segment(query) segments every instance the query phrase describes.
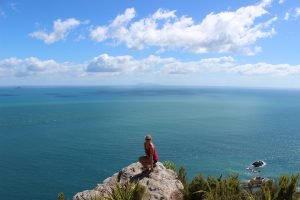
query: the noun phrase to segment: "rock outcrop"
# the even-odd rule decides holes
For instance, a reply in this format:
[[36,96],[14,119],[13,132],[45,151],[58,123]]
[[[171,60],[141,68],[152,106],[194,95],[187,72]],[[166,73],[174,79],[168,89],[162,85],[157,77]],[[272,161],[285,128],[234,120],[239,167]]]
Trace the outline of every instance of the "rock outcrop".
[[146,187],[148,195],[144,200],[183,200],[183,196],[180,189],[184,189],[182,183],[178,180],[175,172],[171,170],[164,167],[162,163],[158,162],[156,168],[155,166],[154,171],[149,174],[145,173],[142,173],[142,165],[138,162],[130,165],[122,169],[119,173],[115,173],[112,177],[105,179],[102,184],[98,184],[97,187],[91,190],[86,190],[82,192],[77,193],[73,198],[73,200],[90,200],[99,198],[107,196],[116,183],[120,183],[121,184],[129,181],[132,182],[138,182]]

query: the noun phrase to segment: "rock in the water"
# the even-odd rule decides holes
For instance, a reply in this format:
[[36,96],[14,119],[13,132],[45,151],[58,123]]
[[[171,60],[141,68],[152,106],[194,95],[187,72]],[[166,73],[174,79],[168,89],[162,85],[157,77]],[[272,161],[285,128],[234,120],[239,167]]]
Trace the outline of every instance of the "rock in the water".
[[86,190],[82,192],[77,193],[73,198],[73,200],[91,200],[93,199],[107,196],[111,191],[111,189],[115,186],[116,182],[121,184],[129,181],[132,182],[138,182],[146,187],[148,195],[145,200],[152,200],[156,199],[161,200],[183,200],[183,195],[181,191],[183,187],[182,183],[178,180],[175,172],[171,170],[164,167],[162,163],[158,162],[156,167],[154,169],[150,174],[142,173],[142,165],[138,162],[130,165],[124,168],[119,172],[108,178],[104,180],[102,184],[98,184],[97,187],[92,190]]
[[255,187],[259,186],[263,183],[264,183],[269,180],[269,179],[262,177],[258,176],[254,178],[253,178],[248,181],[248,186],[251,187]]
[[266,165],[267,164],[263,161],[259,160],[254,162],[253,161],[252,166],[257,167],[262,167]]

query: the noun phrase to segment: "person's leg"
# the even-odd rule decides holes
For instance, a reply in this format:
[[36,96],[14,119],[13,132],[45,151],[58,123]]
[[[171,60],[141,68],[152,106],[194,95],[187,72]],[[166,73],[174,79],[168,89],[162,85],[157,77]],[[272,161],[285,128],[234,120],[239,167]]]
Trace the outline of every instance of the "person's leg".
[[148,156],[143,156],[139,158],[139,162],[143,165],[144,168],[148,168],[150,164],[151,164],[149,159]]

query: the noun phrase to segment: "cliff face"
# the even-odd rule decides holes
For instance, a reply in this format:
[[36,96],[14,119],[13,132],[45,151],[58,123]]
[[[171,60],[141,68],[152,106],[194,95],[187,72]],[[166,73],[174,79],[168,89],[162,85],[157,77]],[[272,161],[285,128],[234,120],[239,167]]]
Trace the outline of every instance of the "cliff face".
[[163,200],[183,200],[183,196],[180,191],[183,187],[182,183],[178,180],[175,172],[171,170],[165,168],[162,163],[158,162],[156,168],[155,166],[154,171],[149,174],[142,173],[142,165],[138,162],[130,165],[124,168],[119,172],[108,178],[104,180],[102,184],[98,184],[97,187],[91,190],[87,190],[78,193],[74,195],[73,200],[91,200],[93,199],[107,196],[116,183],[123,183],[128,181],[133,182],[138,182],[146,187],[148,195],[145,200],[152,200],[156,199]]

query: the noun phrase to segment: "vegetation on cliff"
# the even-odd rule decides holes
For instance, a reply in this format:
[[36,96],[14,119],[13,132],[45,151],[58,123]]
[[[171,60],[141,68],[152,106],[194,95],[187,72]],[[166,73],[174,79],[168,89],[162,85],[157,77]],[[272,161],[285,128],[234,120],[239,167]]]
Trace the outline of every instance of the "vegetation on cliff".
[[115,184],[115,185],[108,197],[102,199],[105,200],[142,200],[147,194],[146,188],[144,186],[139,184],[139,182],[135,183],[126,182],[122,184]]
[[[205,178],[202,174],[198,174],[189,181],[186,170],[181,166],[177,171],[175,163],[166,160],[163,164],[166,169],[173,170],[177,175],[177,179],[181,181],[183,187],[182,191],[184,200],[295,200],[300,199],[300,194],[296,191],[299,183],[299,174],[288,176],[280,176],[277,181],[271,180],[264,182],[255,188],[251,187],[247,184],[240,182],[238,175],[232,175],[224,178],[221,176],[217,178],[209,176]],[[146,187],[136,182],[125,182],[121,183],[116,183],[107,197],[101,198],[91,198],[97,200],[138,200],[149,199]],[[58,199],[60,200],[64,200],[64,194],[59,192]]]
[[[225,178],[220,177],[216,178],[209,176],[206,178],[201,174],[196,175],[190,183],[187,178],[187,174],[184,167],[180,167],[178,171],[177,170],[178,179],[183,183],[184,187],[183,193],[186,200],[295,200],[300,199],[300,194],[296,192],[299,182],[299,174],[288,176],[280,176],[277,183],[273,180],[269,180],[261,184],[259,187],[253,188],[240,182],[238,175],[233,176],[229,176]],[[174,170],[174,165],[176,171],[176,165],[169,161],[164,162],[165,167]]]

